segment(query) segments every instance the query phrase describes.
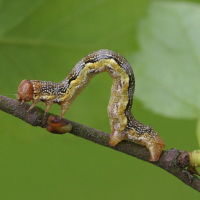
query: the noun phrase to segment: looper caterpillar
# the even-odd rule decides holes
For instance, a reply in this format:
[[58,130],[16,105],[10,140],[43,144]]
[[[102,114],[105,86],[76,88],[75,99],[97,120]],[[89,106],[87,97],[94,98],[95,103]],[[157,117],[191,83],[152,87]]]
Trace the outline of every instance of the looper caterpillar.
[[108,107],[108,113],[111,129],[110,142],[109,140],[110,145],[114,146],[124,139],[133,141],[145,146],[149,149],[150,155],[150,161],[157,161],[162,153],[162,150],[165,146],[164,142],[153,129],[152,127],[143,124],[135,119],[131,112],[133,97],[135,86],[135,80],[133,71],[128,61],[119,54],[109,50],[104,49],[91,53],[78,62],[66,78],[59,83],[49,82],[51,81],[23,80],[19,86],[17,97],[20,102],[32,101],[32,106],[28,109],[31,110],[40,100],[47,106],[45,112],[48,112],[51,106],[55,103],[59,104],[62,110],[61,117],[63,116],[73,101],[88,84],[95,75],[101,72],[107,71],[113,79],[113,84],[111,90],[111,95]]

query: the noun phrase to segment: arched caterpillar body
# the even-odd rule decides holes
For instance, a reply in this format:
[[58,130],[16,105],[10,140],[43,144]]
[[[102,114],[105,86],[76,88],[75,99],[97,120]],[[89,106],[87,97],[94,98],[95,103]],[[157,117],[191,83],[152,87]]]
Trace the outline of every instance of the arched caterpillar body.
[[49,81],[27,80],[22,81],[18,89],[17,99],[21,102],[32,101],[32,104],[29,110],[33,108],[38,101],[43,101],[47,107],[45,112],[48,112],[52,104],[56,103],[60,105],[62,110],[61,117],[63,116],[70,105],[76,97],[87,85],[90,81],[92,77],[101,72],[107,71],[113,79],[113,83],[111,91],[111,96],[108,107],[108,114],[111,128],[110,145],[114,146],[124,139],[133,141],[145,146],[150,150],[150,161],[157,161],[162,153],[162,150],[165,146],[164,142],[153,129],[153,128],[138,121],[134,118],[131,112],[133,97],[135,86],[135,80],[132,68],[126,59],[119,54],[112,51],[103,49],[92,53],[88,55],[78,62],[66,78],[59,83],[54,83]]

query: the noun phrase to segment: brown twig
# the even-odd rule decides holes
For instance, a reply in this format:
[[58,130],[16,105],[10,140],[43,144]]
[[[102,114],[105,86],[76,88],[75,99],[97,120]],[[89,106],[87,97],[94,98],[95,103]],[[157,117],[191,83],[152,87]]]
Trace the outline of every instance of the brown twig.
[[[189,157],[187,152],[185,151],[180,152],[180,151],[176,149],[172,149],[167,151],[163,151],[163,152],[160,158],[157,162],[150,162],[149,159],[149,153],[146,147],[140,145],[132,142],[127,141],[123,141],[114,147],[110,146],[108,142],[110,138],[109,139],[109,134],[86,126],[66,119],[63,119],[66,124],[69,123],[72,125],[72,129],[70,133],[77,136],[94,142],[121,152],[132,156],[147,162],[149,162],[155,165],[162,168],[172,174],[178,178],[183,182],[189,186],[200,192],[200,179],[196,176],[185,169],[189,164]],[[15,100],[0,95],[0,110],[10,114],[28,123],[33,126],[39,126],[45,129],[48,125],[48,118],[50,114],[44,115],[44,110],[38,107],[33,108],[31,111],[27,112],[27,111],[30,106],[29,104],[25,103],[22,105]]]

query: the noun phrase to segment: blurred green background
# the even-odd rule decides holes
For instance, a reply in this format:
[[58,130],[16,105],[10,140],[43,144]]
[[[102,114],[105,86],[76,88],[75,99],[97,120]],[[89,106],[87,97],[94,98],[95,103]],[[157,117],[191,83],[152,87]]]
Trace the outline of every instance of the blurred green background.
[[[150,164],[137,159],[101,146],[69,134],[59,135],[52,135],[44,129],[33,127],[14,117],[0,111],[0,199],[49,199],[148,199],[196,199],[200,197],[198,193],[165,171]],[[115,0],[79,0],[75,1],[63,0],[20,0],[16,1],[12,0],[4,1],[0,0],[0,61],[1,65],[0,94],[14,99],[19,83],[24,79],[47,80],[57,82],[63,80],[78,61],[89,53],[104,48],[118,52],[125,57],[129,57],[131,53],[136,52],[139,48],[137,33],[140,20],[146,17],[150,6],[154,1],[148,0],[125,0],[121,1]],[[65,115],[66,118],[109,133],[110,129],[107,114],[107,109],[112,81],[108,74],[104,73],[95,77],[88,86],[75,101]],[[195,134],[196,120],[180,120],[162,116],[145,109],[145,105],[135,98],[133,108],[136,119],[153,127],[165,141],[167,150],[173,148],[190,151],[199,148]],[[53,105],[50,112],[60,115],[60,110],[59,106]],[[200,3],[200,0],[194,2]],[[136,78],[137,85],[137,73]]]

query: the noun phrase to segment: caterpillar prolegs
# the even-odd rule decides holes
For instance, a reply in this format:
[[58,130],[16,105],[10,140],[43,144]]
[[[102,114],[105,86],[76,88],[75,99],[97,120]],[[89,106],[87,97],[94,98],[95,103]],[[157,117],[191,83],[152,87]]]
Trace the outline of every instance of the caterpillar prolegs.
[[73,101],[88,84],[95,75],[102,72],[107,71],[113,79],[113,84],[111,90],[111,95],[108,107],[108,113],[111,129],[110,142],[109,140],[110,145],[114,146],[124,139],[133,141],[145,146],[149,149],[150,155],[150,161],[157,161],[162,153],[162,150],[165,146],[164,142],[153,129],[152,127],[143,124],[135,119],[131,112],[133,97],[135,86],[135,80],[133,71],[127,60],[119,54],[112,51],[104,49],[91,53],[78,62],[66,78],[59,83],[49,82],[51,81],[23,80],[19,86],[18,90],[17,99],[21,102],[33,101],[29,111],[41,100],[47,106],[45,112],[48,112],[51,106],[55,103],[60,104],[62,112],[61,115],[62,118]]

